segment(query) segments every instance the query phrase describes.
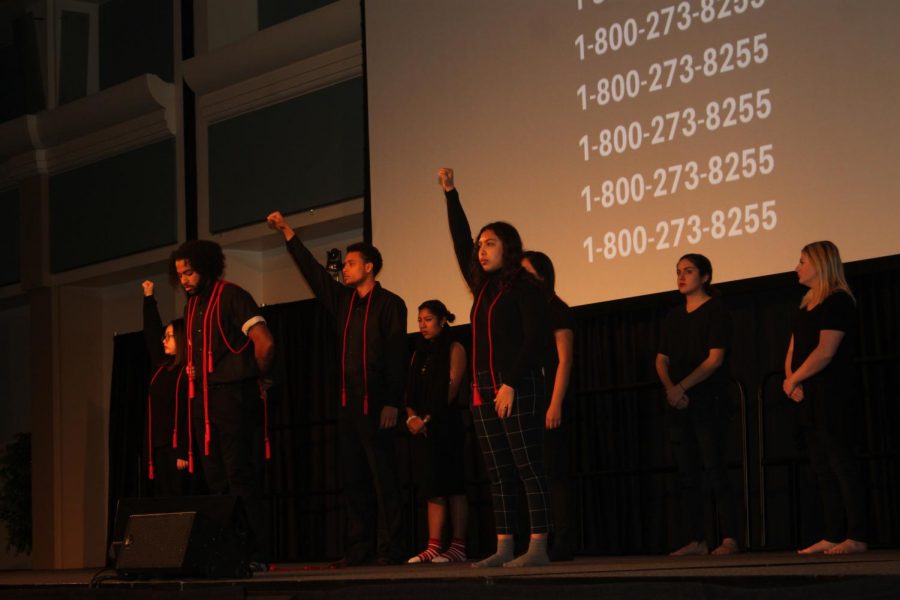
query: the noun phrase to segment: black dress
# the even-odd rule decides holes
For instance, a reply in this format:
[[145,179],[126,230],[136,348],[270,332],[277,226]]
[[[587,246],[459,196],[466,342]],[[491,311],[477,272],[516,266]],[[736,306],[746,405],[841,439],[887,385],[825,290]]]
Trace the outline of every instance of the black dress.
[[465,435],[461,413],[455,398],[448,400],[450,377],[450,367],[453,336],[448,325],[434,340],[420,338],[410,364],[407,394],[407,404],[419,417],[431,416],[427,425],[427,435],[412,435],[411,446],[415,479],[420,500],[465,494],[464,450]]
[[798,417],[803,432],[822,503],[825,529],[824,539],[836,543],[846,538],[864,542],[868,539],[865,488],[859,465],[852,452],[852,440],[855,430],[857,401],[853,355],[857,319],[854,301],[846,292],[836,291],[811,310],[800,308],[795,312],[792,330],[794,344],[791,364],[792,372],[798,369],[818,345],[822,330],[841,331],[845,334],[829,364],[819,372],[802,382],[804,400],[797,403]]
[[153,296],[143,297],[143,318],[145,343],[153,365],[153,370],[147,399],[148,427],[145,438],[148,452],[148,475],[152,475],[154,496],[178,496],[188,492],[186,471],[177,469],[176,463],[178,459],[187,461],[189,433],[187,421],[188,381],[183,365],[175,365],[171,357],[165,356],[161,343],[164,328],[159,315],[156,301]]

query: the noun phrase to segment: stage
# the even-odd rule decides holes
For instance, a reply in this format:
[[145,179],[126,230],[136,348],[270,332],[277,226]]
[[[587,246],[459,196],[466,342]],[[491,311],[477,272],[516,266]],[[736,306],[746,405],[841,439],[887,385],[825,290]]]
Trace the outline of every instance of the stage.
[[726,557],[689,557],[673,558],[662,556],[580,557],[571,562],[555,563],[546,567],[514,569],[503,568],[475,569],[468,564],[376,566],[353,567],[339,570],[322,568],[326,565],[278,564],[273,571],[238,580],[161,579],[134,580],[104,579],[114,572],[104,572],[91,589],[90,584],[98,570],[32,571],[0,572],[0,595],[4,598],[94,598],[157,598],[175,595],[186,598],[207,597],[219,600],[248,597],[285,598],[426,598],[430,600],[492,598],[558,598],[562,593],[568,598],[770,598],[774,599],[827,598],[900,598],[900,550],[880,550],[852,556],[799,556],[793,553],[748,553]]

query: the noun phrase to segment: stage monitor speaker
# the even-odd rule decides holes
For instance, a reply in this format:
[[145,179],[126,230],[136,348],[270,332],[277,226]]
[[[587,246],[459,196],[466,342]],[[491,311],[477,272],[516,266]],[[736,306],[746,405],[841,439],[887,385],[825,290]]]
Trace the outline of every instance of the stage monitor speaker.
[[176,576],[218,578],[240,578],[249,576],[249,555],[252,542],[249,526],[240,499],[232,496],[197,496],[162,498],[133,498],[120,500],[117,508],[111,552],[117,572],[124,575]]

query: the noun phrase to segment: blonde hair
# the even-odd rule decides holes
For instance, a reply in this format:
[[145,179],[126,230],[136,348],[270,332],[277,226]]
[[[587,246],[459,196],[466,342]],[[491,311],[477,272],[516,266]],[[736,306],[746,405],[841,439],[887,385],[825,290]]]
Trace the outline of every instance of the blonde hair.
[[830,241],[816,241],[805,246],[801,251],[811,262],[818,275],[818,279],[815,285],[809,289],[802,299],[800,307],[804,308],[810,305],[817,305],[824,301],[828,296],[837,291],[842,291],[848,294],[855,304],[855,299],[847,283],[839,251],[836,245]]

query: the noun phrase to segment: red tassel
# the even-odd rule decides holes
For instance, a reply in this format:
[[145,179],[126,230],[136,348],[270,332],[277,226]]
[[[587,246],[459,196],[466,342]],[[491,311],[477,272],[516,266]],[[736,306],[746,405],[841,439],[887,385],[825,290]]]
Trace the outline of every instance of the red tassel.
[[482,405],[482,400],[480,392],[477,386],[473,383],[473,405],[478,406]]
[[173,434],[172,445],[173,449],[177,449],[178,444],[177,439],[177,432],[173,432]]
[[150,480],[154,480],[155,476],[154,465],[153,467],[152,461],[149,466],[149,478]]
[[194,459],[192,451],[191,453],[190,451],[188,461],[189,465],[188,469],[189,473],[193,474],[194,472]]
[[367,394],[365,395],[364,396],[364,407],[363,405],[364,411],[364,415],[368,415],[368,398]]
[[341,397],[341,403],[342,407],[346,407],[347,403],[347,399],[346,390],[342,388]]
[[208,353],[208,357],[207,361],[208,365],[208,372],[211,373],[213,372],[213,361],[211,349]]
[[271,451],[270,442],[268,436],[265,439],[265,454],[266,460],[270,460],[271,458]]
[[189,399],[193,399],[195,396],[195,392],[194,379],[193,377],[189,377]]
[[207,422],[206,426],[204,440],[204,455],[209,457],[210,451],[210,441],[211,437],[209,425]]

